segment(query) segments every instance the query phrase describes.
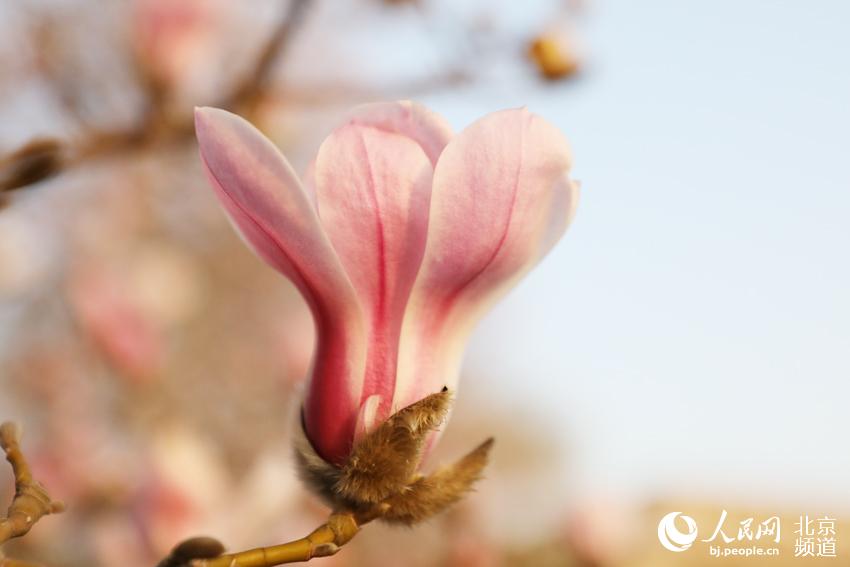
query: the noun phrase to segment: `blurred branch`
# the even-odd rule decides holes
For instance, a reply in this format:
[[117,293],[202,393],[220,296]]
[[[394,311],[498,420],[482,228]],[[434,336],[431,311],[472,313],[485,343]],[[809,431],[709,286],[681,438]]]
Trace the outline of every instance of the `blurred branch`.
[[[15,478],[15,495],[5,518],[0,521],[0,545],[11,539],[26,535],[35,524],[44,516],[64,511],[64,505],[60,502],[53,501],[43,486],[33,478],[29,465],[20,449],[21,428],[10,421],[0,425],[0,445],[12,467]],[[0,558],[0,567],[27,567],[28,564],[12,560]]]
[[79,91],[76,81],[72,80],[74,71],[61,56],[63,49],[59,31],[63,23],[60,18],[40,16],[31,31],[40,52],[36,60],[36,67],[49,85],[59,105],[66,115],[71,118],[76,126],[85,125],[86,119],[82,101],[82,95]]
[[233,90],[229,97],[225,99],[223,107],[228,108],[249,107],[255,105],[263,93],[268,87],[272,69],[285,50],[288,40],[294,33],[296,27],[302,20],[309,2],[308,0],[292,0],[288,12],[271,36],[256,62],[252,70]]
[[[47,179],[80,163],[165,142],[182,141],[190,138],[195,130],[191,114],[171,116],[164,107],[168,98],[159,85],[142,80],[147,99],[146,110],[136,124],[128,129],[113,131],[94,131],[76,141],[34,140],[0,158],[0,193],[28,186]],[[250,72],[227,93],[216,106],[231,110],[250,114],[269,86],[271,73],[307,9],[310,0],[294,0],[289,3],[277,26],[265,45]]]
[[7,156],[0,158],[0,192],[28,185],[52,177],[64,167],[63,160],[64,149],[61,141],[50,139],[35,139],[16,150]]

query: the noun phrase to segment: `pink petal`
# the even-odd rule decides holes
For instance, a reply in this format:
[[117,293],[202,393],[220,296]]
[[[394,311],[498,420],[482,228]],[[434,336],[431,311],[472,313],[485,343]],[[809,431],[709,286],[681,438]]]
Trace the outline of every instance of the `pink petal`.
[[203,162],[211,184],[234,224],[258,255],[293,281],[310,305],[316,323],[318,340],[312,377],[328,387],[320,396],[309,395],[305,412],[305,423],[317,450],[326,459],[338,461],[348,453],[360,403],[360,389],[353,386],[350,376],[361,377],[365,353],[365,338],[359,305],[350,282],[319,222],[316,212],[291,167],[275,146],[247,121],[223,110],[204,108],[196,110],[196,130]]
[[[362,382],[361,404],[379,395],[378,420],[386,419],[394,408],[393,404],[399,335],[407,303],[425,248],[433,167],[417,142],[398,134],[354,123],[339,128],[321,145],[315,164],[315,185],[318,211],[322,223],[356,291],[369,326],[368,349],[365,376]],[[315,380],[310,387],[326,391],[327,385]]]
[[521,109],[493,113],[472,124],[445,148],[435,169],[427,249],[414,289],[402,340],[397,397],[414,400],[445,385],[453,387],[467,335],[483,313],[545,255],[566,229],[575,211],[579,189],[567,176],[571,162],[569,146],[559,131],[539,117]]
[[273,144],[254,127],[239,116],[215,108],[196,109],[196,128],[202,160],[209,179],[231,219],[252,248],[268,263],[292,280],[311,303],[342,303],[340,299],[351,299],[353,291],[319,222],[316,213],[291,166]]
[[410,101],[397,101],[366,104],[355,108],[350,115],[350,123],[374,127],[385,131],[399,134],[409,138],[419,144],[433,165],[435,165],[443,149],[449,142],[453,135],[451,127],[441,116],[431,111],[423,105]]

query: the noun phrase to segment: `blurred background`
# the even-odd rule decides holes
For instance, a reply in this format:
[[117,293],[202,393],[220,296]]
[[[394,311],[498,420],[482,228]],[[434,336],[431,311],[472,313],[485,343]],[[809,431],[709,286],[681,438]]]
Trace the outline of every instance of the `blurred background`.
[[[23,447],[50,493],[70,505],[65,515],[43,519],[27,537],[3,547],[7,555],[59,566],[150,566],[184,537],[208,533],[236,550],[301,538],[328,513],[299,487],[294,475],[288,442],[314,339],[309,313],[290,284],[252,256],[229,226],[201,175],[191,125],[192,106],[225,106],[251,118],[303,170],[323,138],[353,104],[410,97],[445,115],[457,130],[495,109],[525,105],[562,129],[572,144],[583,203],[563,243],[478,327],[466,359],[457,408],[434,462],[453,459],[490,434],[498,438],[494,463],[475,494],[449,513],[413,531],[370,526],[325,566],[647,566],[847,564],[850,553],[850,222],[850,34],[850,4],[840,1],[458,0],[0,0],[0,419],[17,419],[27,428]],[[780,557],[712,558],[706,542],[675,554],[658,543],[658,520],[676,510],[696,519],[700,540],[710,538],[725,509],[729,547],[772,546],[772,539],[738,539],[741,522],[781,518]],[[795,557],[799,516],[836,519],[836,559]],[[0,470],[0,498],[12,497],[12,472]]]

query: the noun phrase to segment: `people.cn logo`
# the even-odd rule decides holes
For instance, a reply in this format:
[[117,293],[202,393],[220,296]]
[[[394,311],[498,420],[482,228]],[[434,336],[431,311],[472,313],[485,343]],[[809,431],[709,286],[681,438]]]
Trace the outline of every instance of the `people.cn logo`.
[[[671,512],[663,517],[660,521],[658,527],[658,538],[663,547],[674,552],[681,552],[689,549],[696,539],[698,532],[697,524],[694,519],[686,515],[682,515],[681,512]],[[687,528],[685,532],[680,531],[676,524],[676,520],[679,516]]]

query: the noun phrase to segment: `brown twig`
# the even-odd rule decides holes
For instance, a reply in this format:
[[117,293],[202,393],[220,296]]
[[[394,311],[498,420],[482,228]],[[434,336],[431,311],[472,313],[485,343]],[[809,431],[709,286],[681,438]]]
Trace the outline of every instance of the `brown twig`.
[[[374,514],[357,514],[349,512],[333,513],[326,522],[305,537],[283,544],[230,554],[220,554],[215,557],[204,555],[208,548],[207,544],[212,541],[207,538],[197,538],[181,543],[157,567],[272,567],[290,563],[307,561],[314,558],[334,555],[359,532],[361,526],[375,518]],[[194,548],[201,552],[195,555],[189,550]],[[197,544],[204,541],[203,546]]]
[[[10,421],[0,425],[0,446],[12,468],[15,478],[15,495],[8,510],[6,518],[0,519],[0,545],[11,539],[26,535],[35,524],[44,516],[61,512],[65,509],[61,502],[53,501],[45,489],[33,476],[28,463],[20,449],[21,428]],[[0,567],[27,567],[29,564],[9,559],[0,559]]]

